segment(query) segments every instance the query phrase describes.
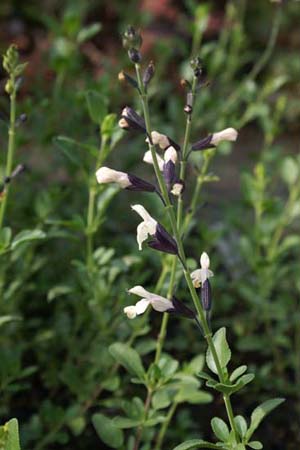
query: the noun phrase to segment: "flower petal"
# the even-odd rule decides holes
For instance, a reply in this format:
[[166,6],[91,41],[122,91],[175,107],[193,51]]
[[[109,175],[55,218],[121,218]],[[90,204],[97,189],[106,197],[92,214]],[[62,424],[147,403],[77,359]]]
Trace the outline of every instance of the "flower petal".
[[135,308],[136,306],[136,314],[139,315],[143,314],[146,310],[148,307],[151,301],[144,298],[142,299],[136,303]]
[[154,220],[143,206],[139,204],[135,204],[137,205],[132,205],[131,208],[142,217],[144,221],[154,221]]
[[206,269],[208,269],[210,265],[210,260],[208,254],[205,252],[204,251],[201,255],[200,262],[201,268]]
[[127,291],[131,294],[137,295],[144,298],[148,299],[154,294],[152,294],[141,286],[142,285],[137,285]]
[[128,306],[123,309],[124,313],[126,314],[129,319],[134,319],[136,316],[137,315],[136,306],[132,305],[130,306]]
[[151,300],[151,304],[154,310],[158,311],[159,312],[165,312],[171,309],[174,309],[173,305],[171,301],[163,297],[159,296],[153,296],[153,297]]
[[[152,164],[153,166],[153,161],[152,154],[150,150],[146,151],[143,158],[143,161],[149,164]],[[164,162],[163,158],[156,152],[156,156],[160,171],[162,171],[163,170]]]

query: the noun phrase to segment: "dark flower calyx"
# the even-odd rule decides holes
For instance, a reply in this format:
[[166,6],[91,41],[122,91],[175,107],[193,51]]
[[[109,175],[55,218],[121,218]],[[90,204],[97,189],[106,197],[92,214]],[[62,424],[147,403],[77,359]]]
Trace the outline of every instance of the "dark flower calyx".
[[169,234],[161,224],[157,223],[156,230],[153,239],[147,243],[150,248],[163,252],[176,255],[178,252],[177,244],[173,237]]
[[211,309],[212,301],[212,297],[211,286],[208,278],[202,283],[201,288],[201,300],[203,308],[206,311],[210,311]]
[[199,150],[203,150],[211,148],[215,148],[215,145],[211,143],[213,135],[211,134],[207,136],[207,137],[200,140],[193,144],[192,145],[191,147],[193,151]]
[[134,175],[128,173],[128,178],[131,185],[126,188],[128,190],[135,191],[154,192],[156,191],[156,187],[152,184]]
[[180,315],[187,318],[191,319],[195,319],[196,315],[194,311],[188,307],[174,296],[172,298],[173,309],[167,310],[168,314],[169,313]]
[[119,121],[119,125],[123,128],[129,130],[129,129],[136,130],[144,132],[146,132],[145,122],[144,121],[142,117],[138,114],[130,107],[126,106],[123,110],[121,116],[121,120]]
[[129,58],[132,62],[137,64],[141,62],[141,54],[138,50],[134,48],[130,48],[128,51],[128,54]]
[[151,61],[145,70],[143,76],[143,81],[144,87],[147,87],[149,83],[153,77],[155,72],[155,67],[152,61]]

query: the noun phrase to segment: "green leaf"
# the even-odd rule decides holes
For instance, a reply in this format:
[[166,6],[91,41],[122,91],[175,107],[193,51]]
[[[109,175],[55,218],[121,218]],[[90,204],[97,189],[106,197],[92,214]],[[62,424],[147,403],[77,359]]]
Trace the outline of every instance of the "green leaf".
[[99,23],[94,23],[85,27],[80,30],[77,36],[77,42],[80,44],[90,39],[96,35],[101,29],[101,24]]
[[290,157],[285,157],[281,165],[281,174],[282,178],[288,185],[292,185],[296,182],[299,175],[299,167],[296,160],[294,158]]
[[244,417],[240,415],[239,415],[234,418],[234,421],[236,425],[237,430],[241,438],[243,439],[246,434],[247,430],[247,423]]
[[186,402],[191,404],[195,404],[208,403],[212,401],[212,397],[209,393],[199,390],[196,389],[192,386],[185,385],[180,389],[175,398],[176,403],[182,403]]
[[239,391],[241,389],[247,384],[251,382],[254,378],[254,374],[244,374],[236,383],[232,384],[218,383],[214,381],[207,381],[206,385],[215,389],[225,394],[230,395],[235,392]]
[[253,410],[251,417],[251,422],[246,437],[248,441],[252,435],[266,415],[268,414],[274,409],[286,400],[282,398],[277,398],[266,401]]
[[194,375],[198,374],[203,368],[205,360],[204,355],[199,355],[195,357],[194,357],[188,365],[186,369],[187,372]]
[[116,360],[120,364],[127,369],[128,372],[136,376],[140,379],[145,379],[145,371],[140,357],[138,353],[133,349],[127,345],[122,343],[114,343],[109,347],[109,351]]
[[8,432],[7,444],[6,445],[5,450],[20,450],[19,433],[18,423],[17,419],[13,418],[6,423],[5,426]]
[[195,450],[199,448],[213,449],[217,449],[221,450],[223,449],[219,445],[215,444],[199,439],[194,439],[192,440],[188,440],[172,449],[175,450]]
[[255,449],[253,450],[261,450],[259,449],[263,448],[263,446],[261,442],[257,441],[251,441],[253,442],[248,442],[248,447],[253,448]]
[[73,292],[73,288],[71,286],[65,285],[59,285],[55,286],[48,291],[47,298],[48,302],[50,302],[57,298],[57,297],[69,294],[72,292]]
[[[223,327],[218,330],[213,336],[213,340],[215,347],[220,363],[222,369],[224,370],[230,360],[231,356],[231,352],[226,339],[226,329]],[[206,356],[206,361],[208,366],[213,373],[218,374],[218,371],[212,354],[209,348],[208,348]]]
[[101,124],[107,113],[108,99],[107,97],[95,91],[87,91],[85,95],[86,95],[86,99],[89,113],[91,120],[97,124],[97,125]]
[[251,448],[255,450],[259,450],[263,448],[263,446],[261,442],[259,441],[251,441],[253,442],[249,442],[247,445]]
[[224,442],[227,442],[229,438],[229,433],[230,435],[229,429],[226,423],[221,419],[217,417],[214,417],[211,421],[211,426],[214,433],[217,438]]
[[240,366],[233,371],[229,378],[231,382],[235,381],[238,378],[247,370],[247,366],[245,365],[241,365],[243,366]]
[[155,410],[163,409],[169,406],[171,406],[170,405],[172,401],[171,394],[168,390],[164,389],[156,391],[152,398],[152,405]]
[[12,232],[10,228],[9,227],[5,227],[0,230],[0,248],[4,249],[8,247],[11,240]]
[[123,443],[124,438],[123,433],[114,423],[114,421],[99,413],[97,413],[92,416],[92,422],[95,428],[98,435],[103,442],[110,447],[115,448],[119,448]]
[[0,327],[5,324],[14,321],[20,321],[23,319],[19,316],[9,315],[2,315],[4,316],[0,316]]
[[45,239],[46,235],[42,230],[35,229],[37,230],[24,230],[17,234],[13,240],[11,245],[11,249],[13,250],[22,244],[29,241]]
[[118,416],[113,419],[113,424],[117,427],[123,429],[135,428],[136,427],[140,425],[144,421],[140,418],[136,419],[133,419],[131,418]]

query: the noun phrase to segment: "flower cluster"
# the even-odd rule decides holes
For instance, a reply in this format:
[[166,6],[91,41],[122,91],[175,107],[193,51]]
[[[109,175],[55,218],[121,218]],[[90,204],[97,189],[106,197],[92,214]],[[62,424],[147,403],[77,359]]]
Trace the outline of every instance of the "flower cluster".
[[[149,125],[145,114],[145,120],[131,106],[126,106],[122,111],[118,126],[126,130],[138,132],[144,134],[149,147],[143,156],[143,161],[154,166],[161,190],[153,184],[135,175],[103,167],[99,168],[96,173],[98,184],[117,183],[121,189],[157,193],[163,201],[164,205],[172,206],[171,194],[175,196],[181,196],[184,190],[184,182],[178,177],[178,168],[179,162],[186,161],[193,151],[215,148],[221,141],[236,141],[238,132],[233,128],[227,128],[223,130],[209,135],[190,145],[190,149],[186,148],[186,143],[182,151],[179,144],[165,134],[155,131],[149,131]],[[152,249],[177,256],[187,271],[176,233],[176,240],[140,203],[130,206],[142,219],[137,228],[137,241],[140,252],[145,242]],[[135,304],[125,307],[124,312],[130,320],[145,312],[150,305],[155,310],[161,312],[176,313],[191,318],[196,318],[195,313],[174,296],[169,299],[147,291],[141,286],[136,286],[128,291],[143,298]],[[149,63],[142,76],[138,73],[141,56],[139,51],[142,41],[140,35],[130,26],[123,36],[123,45],[128,52],[130,60],[136,65],[137,73],[137,79],[123,71],[119,75],[120,81],[125,81],[138,90],[139,94],[143,97],[147,91],[147,87],[154,75],[155,71],[153,63]],[[200,268],[189,274],[195,289],[200,291],[201,302],[204,311],[208,313],[211,309],[212,296],[210,283],[209,279],[213,276],[213,272],[209,269],[210,262],[207,253],[202,253],[200,260]],[[206,82],[202,62],[199,58],[194,58],[191,62],[195,80],[197,89]],[[192,113],[195,90],[188,81],[184,79],[184,83],[188,90],[185,111],[190,117]]]

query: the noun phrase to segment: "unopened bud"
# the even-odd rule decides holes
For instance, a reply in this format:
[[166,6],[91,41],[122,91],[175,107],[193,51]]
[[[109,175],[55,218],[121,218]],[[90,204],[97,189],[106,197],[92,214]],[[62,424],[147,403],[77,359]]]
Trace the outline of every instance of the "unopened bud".
[[155,68],[155,67],[152,61],[151,61],[145,71],[143,75],[143,83],[146,88],[147,86],[153,77],[154,76]]
[[132,48],[138,49],[141,47],[142,43],[142,38],[139,32],[138,32],[131,26],[130,25],[124,33],[122,38],[123,46],[126,50],[130,50]]
[[128,55],[130,60],[134,63],[140,63],[141,61],[141,55],[139,51],[135,48],[130,48],[128,51]]
[[13,93],[13,85],[11,81],[12,80],[7,80],[6,84],[5,85],[5,92],[10,95]]
[[121,82],[125,81],[126,77],[125,79],[125,75],[123,71],[119,72],[118,76],[118,80]]

